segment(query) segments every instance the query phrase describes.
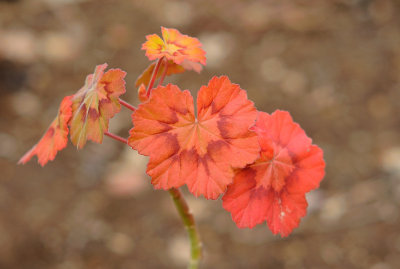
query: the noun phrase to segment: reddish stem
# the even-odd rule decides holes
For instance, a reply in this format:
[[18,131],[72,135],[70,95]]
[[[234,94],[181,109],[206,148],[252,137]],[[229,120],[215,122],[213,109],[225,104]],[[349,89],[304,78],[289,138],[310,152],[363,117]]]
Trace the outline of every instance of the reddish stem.
[[169,61],[165,60],[165,64],[163,73],[161,78],[160,79],[158,84],[159,86],[162,85],[163,82],[167,74],[168,66],[168,62]]
[[117,135],[110,133],[107,131],[104,133],[107,137],[108,136],[113,139],[123,143],[126,144],[128,144],[128,140]]
[[119,100],[120,104],[126,107],[132,111],[136,111],[136,107],[135,107],[130,104],[119,98]]
[[149,83],[147,91],[147,95],[149,98],[151,90],[153,88],[155,81],[157,77],[157,74],[159,70],[159,68],[164,58],[165,57],[163,57],[159,59],[153,71],[150,83]]

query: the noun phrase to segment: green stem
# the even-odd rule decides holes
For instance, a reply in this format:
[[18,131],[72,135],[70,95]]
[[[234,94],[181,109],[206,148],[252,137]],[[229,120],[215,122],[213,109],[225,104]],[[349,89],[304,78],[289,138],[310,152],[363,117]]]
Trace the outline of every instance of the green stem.
[[171,188],[169,192],[174,202],[176,208],[179,214],[183,221],[185,227],[188,233],[191,246],[191,255],[189,264],[187,269],[195,269],[199,268],[200,260],[202,256],[202,244],[198,233],[193,215],[192,215],[188,206],[182,194],[179,189]]

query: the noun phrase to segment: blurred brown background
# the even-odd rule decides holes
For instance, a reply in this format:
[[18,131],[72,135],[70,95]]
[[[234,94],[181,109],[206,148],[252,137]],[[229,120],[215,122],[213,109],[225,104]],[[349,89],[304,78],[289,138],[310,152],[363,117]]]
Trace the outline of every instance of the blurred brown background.
[[[147,34],[160,33],[160,26],[175,27],[183,33],[200,38],[207,53],[208,63],[200,76],[191,71],[166,80],[196,91],[214,75],[226,74],[248,92],[258,109],[271,112],[278,108],[288,110],[325,153],[327,173],[320,189],[309,194],[309,213],[290,237],[283,239],[273,235],[264,224],[252,230],[237,228],[219,201],[207,201],[186,195],[196,217],[204,243],[205,256],[202,268],[349,268],[400,269],[400,16],[400,2],[395,0],[304,0],[256,1],[200,0],[194,1],[112,0],[0,0],[0,268],[10,269],[153,268],[185,268],[188,255],[188,244],[185,231],[166,192],[153,190],[148,179],[144,174],[146,159],[108,138],[100,145],[89,142],[80,152],[70,145],[43,169],[33,161],[24,166],[17,166],[16,162],[41,136],[55,115],[62,97],[74,93],[82,86],[86,75],[93,72],[95,65],[107,62],[110,67],[118,67],[128,72],[126,100],[138,105],[134,80],[149,63],[140,48]],[[111,131],[126,137],[131,125],[129,112],[124,109],[111,123]]]

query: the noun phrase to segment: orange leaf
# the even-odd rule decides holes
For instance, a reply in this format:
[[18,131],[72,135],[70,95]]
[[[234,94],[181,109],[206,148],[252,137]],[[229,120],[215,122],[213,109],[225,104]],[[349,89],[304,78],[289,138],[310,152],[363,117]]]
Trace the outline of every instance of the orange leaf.
[[223,198],[223,207],[231,213],[233,219],[240,228],[247,227],[251,228],[260,223],[267,221],[269,227],[274,234],[279,233],[283,236],[287,236],[300,224],[300,219],[306,215],[307,202],[305,198],[305,193],[318,187],[320,182],[324,176],[325,163],[323,159],[323,151],[317,146],[311,144],[311,139],[307,137],[305,133],[298,124],[294,123],[288,112],[278,110],[271,115],[261,112],[253,129],[258,135],[261,148],[261,155],[259,159],[244,169],[238,171],[233,182],[229,187]]
[[236,84],[232,84],[226,76],[212,78],[207,86],[202,86],[198,94],[197,104],[198,112],[195,119],[193,98],[187,90],[182,92],[177,86],[169,84],[165,87],[161,86],[153,90],[149,100],[139,106],[132,116],[134,127],[130,130],[129,145],[143,155],[150,156],[147,172],[152,178],[152,184],[157,188],[168,189],[186,184],[191,192],[196,196],[202,195],[209,199],[216,199],[233,180],[234,168],[241,168],[258,158],[260,149],[256,134],[248,129],[255,123],[257,112],[252,102],[247,99],[246,92]]
[[71,100],[72,96],[67,96],[61,102],[58,114],[44,135],[38,143],[19,160],[18,164],[24,164],[30,160],[34,155],[37,155],[39,164],[43,166],[49,161],[54,160],[56,153],[66,147],[68,139],[68,123],[71,117],[72,113],[71,105],[72,105]]
[[109,119],[120,111],[119,96],[125,93],[125,83],[124,78],[127,73],[119,69],[111,69],[104,73],[107,64],[97,65],[94,74],[88,75],[84,86],[74,95],[72,109],[73,116],[70,123],[71,142],[79,148],[83,147],[88,139],[98,143],[102,142],[104,132],[108,131],[108,127]]
[[[148,86],[149,82],[150,82],[153,71],[155,67],[156,63],[151,63],[146,69],[138,78],[135,83],[135,86],[138,87],[142,84],[144,84],[144,86]],[[182,66],[177,64],[170,60],[169,59],[168,63],[168,67],[166,75],[169,76],[175,74],[183,73],[186,70]],[[165,69],[165,64],[161,64],[158,71],[156,79],[157,79],[161,77]]]
[[146,36],[147,41],[142,45],[142,49],[146,51],[146,55],[151,61],[157,59],[164,57],[179,65],[182,65],[186,69],[192,69],[198,72],[202,69],[200,64],[205,65],[206,63],[205,51],[201,47],[202,45],[197,38],[190,37],[186,35],[181,34],[178,30],[161,27],[163,39],[162,39],[156,34]]

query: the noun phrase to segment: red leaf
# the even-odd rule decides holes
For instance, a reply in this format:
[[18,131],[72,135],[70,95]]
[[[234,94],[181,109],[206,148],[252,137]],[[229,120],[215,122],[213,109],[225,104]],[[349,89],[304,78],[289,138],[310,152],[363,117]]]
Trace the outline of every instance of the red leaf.
[[88,139],[98,143],[102,143],[104,132],[108,131],[108,127],[109,119],[120,111],[119,96],[125,93],[125,83],[124,78],[127,73],[119,69],[112,69],[104,73],[107,64],[97,65],[94,74],[88,75],[84,86],[74,95],[72,109],[73,116],[70,124],[71,142],[79,148],[83,147]]
[[223,198],[223,207],[231,213],[233,219],[239,227],[252,227],[267,220],[268,225],[274,234],[280,233],[282,237],[289,235],[294,228],[298,226],[300,220],[306,213],[307,203],[305,199],[305,193],[318,187],[324,175],[325,161],[324,163],[322,150],[315,145],[311,145],[311,139],[307,137],[305,133],[298,124],[294,123],[288,112],[278,110],[271,115],[260,111],[256,124],[252,129],[258,134],[261,150],[261,157],[246,168],[237,172],[233,184],[229,186],[227,191]]
[[251,101],[247,100],[246,92],[237,85],[231,83],[227,77],[214,77],[207,86],[202,86],[198,94],[197,105],[198,109],[197,120],[194,115],[194,108],[193,99],[188,90],[182,92],[178,87],[170,84],[165,87],[159,87],[153,90],[149,100],[139,106],[132,116],[134,127],[130,132],[129,145],[144,155],[151,157],[146,171],[152,178],[152,184],[157,188],[167,189],[180,186],[186,183],[193,194],[197,196],[202,195],[209,199],[215,199],[226,190],[226,186],[231,183],[234,175],[233,168],[241,168],[257,159],[259,155],[259,146],[256,134],[248,129],[254,124],[257,113]]
[[71,105],[72,105],[71,100],[72,96],[67,96],[61,102],[58,114],[44,135],[38,143],[19,160],[18,164],[24,164],[30,160],[35,154],[38,158],[38,162],[42,167],[49,161],[54,160],[56,153],[66,147],[68,139],[68,123],[71,117],[72,113]]

